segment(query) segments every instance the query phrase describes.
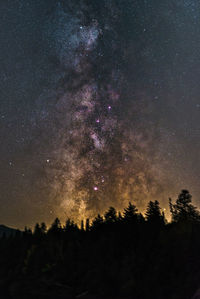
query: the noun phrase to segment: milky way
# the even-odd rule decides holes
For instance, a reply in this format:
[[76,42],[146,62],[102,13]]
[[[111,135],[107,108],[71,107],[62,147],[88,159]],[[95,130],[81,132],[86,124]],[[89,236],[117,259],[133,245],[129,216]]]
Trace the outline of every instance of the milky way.
[[[8,34],[1,37],[2,49],[2,61],[1,84],[2,88],[1,135],[4,140],[1,152],[5,158],[1,162],[3,171],[1,175],[2,179],[1,195],[6,222],[16,225],[32,224],[36,221],[46,220],[49,224],[57,215],[64,221],[68,217],[72,217],[78,221],[105,211],[111,205],[121,211],[131,199],[142,212],[151,198],[160,200],[163,208],[167,208],[168,197],[175,194],[181,188],[191,187],[197,194],[198,188],[196,182],[198,167],[197,155],[199,147],[198,130],[199,120],[198,77],[198,54],[196,50],[200,44],[198,33],[198,3],[194,1],[174,1],[169,4],[155,3],[155,1],[56,1],[50,0],[43,4],[38,1],[16,1],[14,8],[7,4],[2,7],[5,21],[2,26]],[[193,153],[192,157],[186,158],[188,146]],[[191,150],[190,143],[195,140],[195,147]],[[187,110],[194,117],[187,117]],[[11,41],[15,48],[9,48]]]
[[[129,200],[135,200],[141,207],[142,199],[146,200],[155,196],[161,191],[152,167],[153,155],[153,141],[157,132],[151,128],[145,129],[147,122],[143,120],[138,120],[139,103],[133,98],[131,104],[127,103],[126,95],[127,83],[123,73],[123,62],[126,44],[122,39],[118,39],[117,29],[120,25],[120,12],[112,2],[103,6],[99,4],[96,11],[88,5],[78,6],[78,11],[76,5],[59,5],[55,14],[59,19],[57,31],[54,36],[58,42],[58,52],[59,62],[64,70],[64,74],[58,85],[53,113],[47,117],[54,120],[53,127],[55,126],[54,144],[46,169],[47,177],[51,182],[50,187],[58,205],[59,214],[63,211],[68,215],[78,217],[94,216],[98,212],[102,212],[112,204],[119,209],[126,205]],[[143,115],[148,112],[143,102]],[[69,39],[63,41],[63,39],[68,35]],[[84,16],[86,10],[89,17]]]

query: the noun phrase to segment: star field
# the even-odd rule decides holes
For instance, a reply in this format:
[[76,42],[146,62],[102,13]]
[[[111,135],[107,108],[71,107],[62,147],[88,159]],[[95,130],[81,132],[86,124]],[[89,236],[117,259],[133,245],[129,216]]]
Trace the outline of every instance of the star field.
[[96,0],[62,1],[49,0],[44,2],[15,0],[0,4],[1,17],[0,50],[0,137],[1,141],[0,180],[1,222],[13,226],[33,225],[37,221],[45,221],[49,223],[57,216],[63,220],[67,217],[72,217],[78,220],[104,212],[111,205],[120,210],[132,199],[141,211],[145,210],[148,200],[157,199],[168,214],[168,197],[173,197],[183,188],[188,188],[194,196],[194,203],[198,205],[200,163],[199,158],[200,140],[199,136],[200,118],[199,78],[200,62],[200,6],[198,1],[183,1],[175,0],[165,4],[158,1],[100,1]]

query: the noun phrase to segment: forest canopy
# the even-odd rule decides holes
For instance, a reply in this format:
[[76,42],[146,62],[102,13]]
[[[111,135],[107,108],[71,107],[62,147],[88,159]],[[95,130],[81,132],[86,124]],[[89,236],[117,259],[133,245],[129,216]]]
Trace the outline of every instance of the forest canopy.
[[82,221],[80,228],[73,220],[67,219],[65,225],[61,225],[60,221],[57,217],[48,230],[45,223],[36,224],[33,231],[27,228],[22,232],[18,232],[9,236],[3,235],[0,242],[0,279],[2,298],[57,298],[83,298],[87,299],[114,298],[124,298],[143,299],[147,298],[162,299],[180,299],[192,298],[200,284],[200,261],[199,257],[200,245],[200,214],[198,210],[192,203],[192,197],[188,190],[182,190],[174,204],[169,198],[169,204],[172,217],[171,222],[167,222],[164,214],[157,200],[148,202],[145,215],[140,214],[137,208],[131,201],[122,213],[118,213],[114,207],[110,207],[103,215],[98,214],[94,219]]

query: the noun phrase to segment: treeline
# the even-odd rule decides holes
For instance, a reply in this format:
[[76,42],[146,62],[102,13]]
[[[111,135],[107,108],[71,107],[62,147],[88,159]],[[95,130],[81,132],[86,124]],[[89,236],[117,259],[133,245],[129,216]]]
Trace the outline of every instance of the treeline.
[[135,205],[130,202],[123,212],[119,214],[112,206],[102,215],[98,215],[90,224],[89,219],[79,227],[69,218],[63,227],[57,217],[48,230],[45,223],[36,224],[33,232],[29,229],[10,237],[2,237],[0,244],[0,298],[63,298],[67,299],[74,298],[92,299],[99,298],[123,298],[144,299],[148,298],[161,299],[190,299],[200,286],[200,214],[197,208],[193,206],[190,193],[186,190],[182,190],[175,203],[169,202],[172,219],[170,223],[167,222],[158,201],[149,201],[145,215],[140,214]]

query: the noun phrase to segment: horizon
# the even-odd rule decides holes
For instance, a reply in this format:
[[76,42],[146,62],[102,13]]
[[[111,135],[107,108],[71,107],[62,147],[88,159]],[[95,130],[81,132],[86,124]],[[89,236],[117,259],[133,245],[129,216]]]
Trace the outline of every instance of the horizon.
[[[52,221],[52,222],[47,223],[44,221],[34,223],[32,226],[25,225],[24,227],[20,227],[8,226],[4,224],[0,224],[0,228],[2,226],[8,228],[23,231],[27,229],[31,229],[32,232],[34,232],[35,227],[37,224],[42,225],[40,224],[45,223],[47,230],[49,230],[56,219],[59,219],[62,228],[64,228],[68,220],[73,221],[76,226],[80,229],[83,221],[84,227],[86,224],[87,220],[89,220],[89,226],[91,226],[91,224],[99,214],[105,221],[105,217],[106,211],[107,213],[110,208],[114,208],[117,214],[117,217],[124,217],[124,213],[130,203],[134,205],[136,207],[137,211],[137,215],[141,214],[144,218],[146,221],[146,210],[147,212],[149,202],[151,202],[158,201],[160,209],[160,212],[164,214],[164,219],[168,222],[165,224],[169,224],[173,222],[172,215],[170,211],[169,204],[169,200],[171,200],[173,205],[174,204],[175,204],[178,197],[179,193],[176,199],[168,198],[168,209],[162,207],[157,199],[151,200],[147,203],[146,208],[142,211],[137,208],[134,201],[128,201],[128,202],[127,206],[124,206],[121,210],[117,210],[114,206],[110,206],[101,213],[96,212],[98,213],[97,214],[90,218],[86,217],[79,218],[78,222],[77,220],[69,217],[67,217],[62,221],[60,221],[58,214]],[[200,213],[200,209],[194,205],[192,194],[191,193],[192,203],[197,209]],[[187,189],[183,189],[181,190],[185,190]]]

